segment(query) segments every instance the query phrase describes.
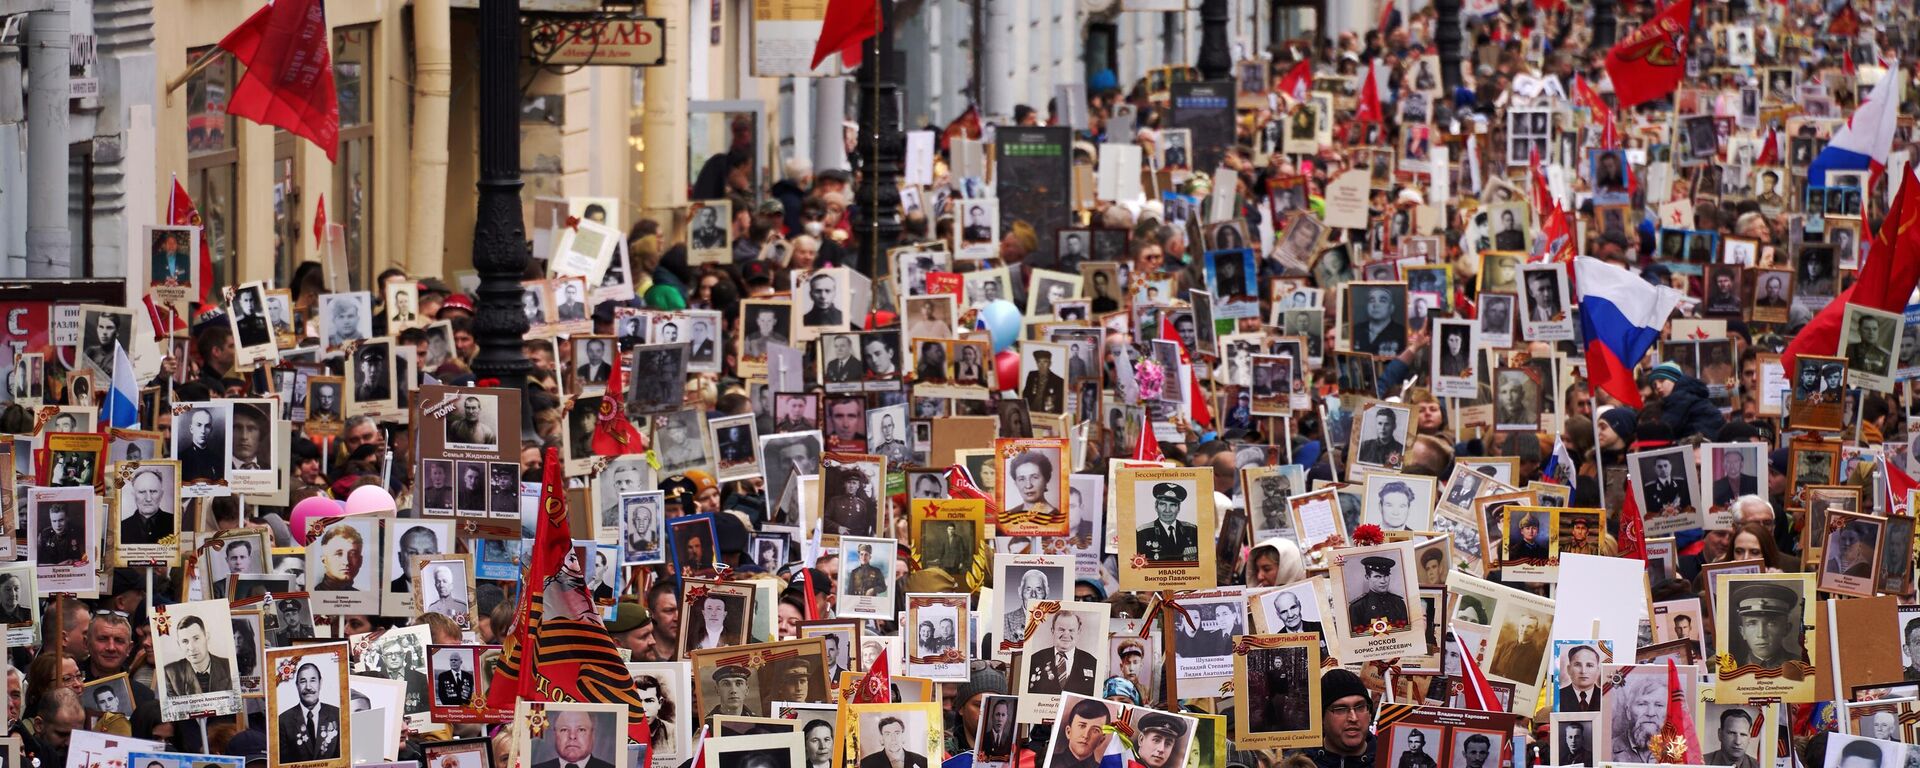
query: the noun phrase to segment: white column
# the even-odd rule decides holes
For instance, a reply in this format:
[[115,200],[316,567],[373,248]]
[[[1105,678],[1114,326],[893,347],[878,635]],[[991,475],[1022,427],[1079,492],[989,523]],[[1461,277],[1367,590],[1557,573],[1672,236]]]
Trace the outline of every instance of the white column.
[[57,0],[51,10],[29,13],[27,24],[29,80],[28,117],[28,177],[31,189],[28,196],[27,271],[28,277],[58,278],[75,276],[68,218],[69,196],[69,71],[70,25],[68,2]]
[[849,76],[815,78],[813,82],[813,127],[811,139],[812,160],[816,174],[829,169],[846,170],[850,168],[845,149],[843,124],[847,113],[847,95]]

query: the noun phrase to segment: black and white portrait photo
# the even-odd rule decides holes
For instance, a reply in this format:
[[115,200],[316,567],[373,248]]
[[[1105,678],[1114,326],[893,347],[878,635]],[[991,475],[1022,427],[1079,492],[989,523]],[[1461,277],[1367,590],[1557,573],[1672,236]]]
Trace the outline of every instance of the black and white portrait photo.
[[291,667],[293,674],[289,676],[276,675],[268,688],[271,734],[268,744],[275,760],[282,764],[344,764],[348,753],[350,718],[343,718],[346,647],[343,643],[294,649],[279,649],[268,653],[268,665],[276,669],[282,666]]
[[499,449],[498,405],[497,396],[484,394],[470,394],[462,397],[456,410],[445,417],[443,447],[452,450],[491,452]]
[[1356,418],[1353,431],[1356,448],[1354,462],[1365,466],[1397,470],[1403,465],[1407,448],[1411,441],[1413,428],[1411,409],[1407,406],[1382,403],[1369,404]]
[[115,348],[127,349],[127,355],[132,355],[132,318],[130,310],[83,304],[80,315],[79,351],[84,368],[91,369],[102,382],[111,380]]
[[1542,407],[1542,391],[1530,368],[1497,368],[1495,372],[1495,424],[1497,429],[1531,430],[1538,429]]
[[159,673],[155,677],[157,695],[165,712],[190,713],[218,711],[233,712],[238,711],[240,692],[237,683],[234,634],[231,629],[231,618],[225,601],[205,601],[173,606],[165,616],[154,616],[154,654]]
[[1849,384],[1881,392],[1891,392],[1900,336],[1903,323],[1902,315],[1848,303],[1842,320],[1841,341],[1842,356],[1846,358]]
[[1633,478],[1637,480],[1632,489],[1650,535],[1661,535],[1666,532],[1696,527],[1693,522],[1697,516],[1699,494],[1692,450],[1688,448],[1673,448],[1639,452],[1628,456]]
[[702,263],[713,254],[720,254],[716,260],[724,262],[730,259],[732,215],[730,200],[704,200],[689,202],[689,217],[688,241],[689,259],[694,263]]
[[172,456],[180,463],[180,479],[188,484],[219,484],[226,478],[227,457],[230,453],[229,426],[232,416],[232,404],[217,401],[192,404],[184,413],[175,413],[172,423]]
[[844,273],[834,270],[825,270],[806,277],[804,282],[796,282],[796,309],[801,315],[801,325],[807,329],[844,330],[848,325],[847,313],[849,292]]
[[272,327],[267,318],[264,285],[255,283],[250,283],[235,290],[230,306],[232,327],[237,348],[271,347],[275,339]]
[[322,294],[319,298],[319,331],[326,347],[330,349],[338,348],[353,340],[370,338],[372,334],[372,320],[371,295],[364,291],[347,293]]
[[122,479],[118,482],[119,498],[115,508],[120,512],[118,544],[123,545],[156,545],[179,534],[178,511],[179,495],[178,464],[171,462],[146,462],[130,469],[125,467],[120,470]]
[[1348,302],[1354,313],[1347,333],[1354,351],[1383,356],[1395,356],[1404,350],[1407,342],[1406,308],[1406,287],[1399,284],[1358,283],[1348,286]]
[[432,680],[432,705],[439,707],[465,707],[471,702],[478,691],[475,674],[477,667],[477,648],[469,646],[430,646],[428,652],[430,676]]

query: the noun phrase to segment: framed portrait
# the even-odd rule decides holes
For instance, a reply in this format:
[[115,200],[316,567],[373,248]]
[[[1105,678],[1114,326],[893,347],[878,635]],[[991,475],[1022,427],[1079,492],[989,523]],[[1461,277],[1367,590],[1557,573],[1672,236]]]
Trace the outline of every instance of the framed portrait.
[[673,555],[674,573],[686,575],[703,575],[714,571],[717,567],[719,554],[717,549],[718,535],[713,517],[711,513],[677,517],[667,522],[668,545]]
[[624,704],[524,701],[518,703],[514,717],[515,751],[535,768],[560,768],[567,765],[576,765],[588,768],[628,768],[627,729],[628,709]]
[[650,762],[656,766],[678,765],[680,761],[690,757],[693,745],[692,723],[698,719],[692,688],[693,665],[687,661],[666,661],[662,662],[629,662],[626,666],[633,681],[635,692],[648,716]]
[[1385,531],[1410,531],[1430,529],[1432,511],[1435,499],[1435,478],[1380,471],[1368,473],[1366,477],[1362,522],[1379,526]]
[[1049,601],[1040,605],[1029,618],[1030,633],[1015,668],[1013,689],[1022,699],[1016,715],[1021,723],[1038,723],[1063,694],[1076,694],[1087,696],[1097,694],[1106,677],[1106,652],[1108,613],[1095,604]]
[[908,674],[937,681],[964,681],[969,674],[971,628],[968,596],[955,594],[908,594],[907,598],[907,613],[903,631]]
[[1068,533],[1069,518],[1063,506],[1069,458],[1068,438],[999,438],[994,442],[998,475],[1006,480],[994,489],[1000,510],[999,523],[1000,536],[1059,536]]
[[1822,538],[1818,571],[1818,585],[1821,591],[1860,597],[1871,597],[1876,593],[1880,546],[1886,530],[1886,520],[1877,516],[1833,508],[1827,510],[1818,533]]
[[1334,606],[1345,606],[1344,614],[1336,611],[1332,617],[1335,630],[1326,634],[1342,658],[1364,659],[1425,655],[1426,649],[1423,628],[1417,602],[1418,589],[1413,545],[1410,541],[1337,550],[1329,558],[1332,593],[1329,602]]
[[160,701],[164,716],[170,712],[178,719],[197,714],[233,714],[239,711],[242,693],[235,658],[237,650],[228,601],[221,599],[176,604],[164,612],[156,612],[151,618],[155,665],[159,671],[155,676],[155,695]]
[[843,557],[843,577],[836,582],[836,615],[842,617],[885,619],[894,615],[895,591],[894,562],[898,555],[898,547],[893,539],[842,535],[839,542]]
[[1703,526],[1704,513],[1692,448],[1679,447],[1629,453],[1627,460],[1637,482],[1633,485],[1634,501],[1643,512],[1648,536],[1663,536]]
[[829,685],[825,678],[824,639],[816,637],[732,647],[689,650],[688,656],[694,667],[696,711],[713,715],[766,716],[771,701],[829,702]]
[[1849,303],[1845,306],[1840,334],[1840,355],[1845,359],[1848,385],[1891,394],[1904,320],[1904,315]]
[[1208,470],[1188,468],[1184,469],[1120,469],[1115,475],[1120,529],[1132,529],[1133,535],[1121,535],[1120,560],[1132,566],[1121,569],[1122,589],[1192,589],[1212,586],[1214,547],[1204,543],[1214,541],[1214,525],[1212,475]]
[[35,587],[50,594],[68,592],[84,596],[97,595],[98,581],[95,575],[100,536],[94,510],[96,499],[92,486],[48,487],[29,486],[25,488],[27,539],[29,551],[34,555]]
[[[1175,766],[1185,765],[1194,749],[1211,749],[1214,745],[1201,737],[1201,720],[1197,717],[1067,693],[1047,714],[1062,733],[1074,728],[1091,736],[1083,740],[1055,739],[1041,758],[1041,768],[1067,768],[1085,759],[1082,752],[1095,756],[1117,753],[1124,764]],[[1122,739],[1111,725],[1130,722],[1136,735],[1134,739]]]
[[1403,466],[1407,449],[1412,443],[1414,426],[1411,406],[1382,402],[1371,402],[1366,404],[1355,418],[1355,425],[1349,438],[1352,442],[1349,474],[1355,468],[1398,470]]

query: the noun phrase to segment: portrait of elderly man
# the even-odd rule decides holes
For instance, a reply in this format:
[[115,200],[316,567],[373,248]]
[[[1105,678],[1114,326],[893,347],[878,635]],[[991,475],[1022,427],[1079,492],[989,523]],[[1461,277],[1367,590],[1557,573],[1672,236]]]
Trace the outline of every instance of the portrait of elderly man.
[[554,758],[536,763],[534,768],[613,768],[613,762],[596,752],[597,732],[601,727],[596,713],[573,710],[563,710],[548,713],[546,733],[538,738],[553,750]]
[[1610,724],[1611,739],[1607,749],[1613,762],[1659,762],[1654,750],[1653,740],[1665,722],[1668,702],[1667,679],[1663,668],[1658,675],[1649,671],[1627,675],[1623,684],[1608,691],[1606,697],[1608,708],[1606,715]]

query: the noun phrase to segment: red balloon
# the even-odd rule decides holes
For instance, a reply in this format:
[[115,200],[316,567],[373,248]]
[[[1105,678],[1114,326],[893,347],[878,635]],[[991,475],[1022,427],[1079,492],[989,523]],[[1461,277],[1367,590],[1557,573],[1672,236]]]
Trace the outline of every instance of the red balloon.
[[1019,379],[1021,360],[1019,353],[1012,349],[1008,349],[1000,352],[996,357],[996,371],[999,385],[1003,391],[1012,391],[1016,389]]

